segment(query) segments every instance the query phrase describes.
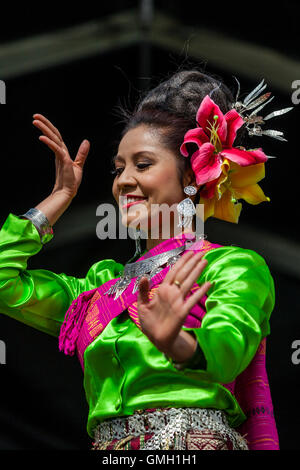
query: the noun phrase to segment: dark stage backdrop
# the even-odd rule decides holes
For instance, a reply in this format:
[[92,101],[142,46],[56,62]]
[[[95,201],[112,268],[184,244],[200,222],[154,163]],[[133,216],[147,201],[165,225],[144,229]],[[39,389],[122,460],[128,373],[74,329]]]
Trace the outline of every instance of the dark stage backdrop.
[[[0,108],[1,149],[0,222],[1,227],[9,213],[20,214],[35,206],[51,192],[55,174],[54,157],[49,149],[37,139],[40,134],[32,125],[32,115],[39,112],[47,116],[60,130],[73,157],[84,137],[91,141],[91,150],[86,162],[83,181],[78,194],[64,216],[56,223],[54,239],[29,261],[29,269],[42,268],[83,278],[91,265],[100,259],[110,257],[125,263],[134,253],[133,241],[98,240],[95,230],[98,219],[94,216],[94,228],[66,242],[64,236],[66,216],[74,216],[76,232],[82,221],[78,215],[83,207],[94,207],[94,214],[98,205],[111,197],[110,159],[116,149],[120,127],[113,110],[120,101],[129,105],[134,102],[143,84],[154,85],[178,67],[185,58],[154,47],[151,52],[151,80],[143,80],[138,62],[142,49],[131,47],[97,57],[83,60],[6,81],[7,91],[7,105]],[[0,339],[6,344],[6,364],[0,365],[0,449],[89,449],[91,441],[86,432],[87,408],[83,386],[83,375],[77,360],[59,353],[57,339],[32,329],[5,316],[0,316]],[[300,419],[300,409],[298,398],[300,366],[291,361],[293,340],[300,340],[298,291],[300,279],[274,268],[271,259],[267,259],[276,287],[276,305],[271,318],[271,332],[267,345],[267,364],[279,434],[282,449],[294,449],[298,447],[297,424]],[[260,183],[265,192],[272,201],[255,206],[244,205],[240,221],[268,233],[282,236],[289,242],[299,242],[297,215],[299,160],[297,153],[299,113],[297,107],[293,112],[276,122],[278,128],[284,128],[290,142],[286,144],[265,139],[264,146],[267,154],[278,156],[266,164],[266,178]],[[232,75],[207,63],[205,70],[221,76],[233,90],[235,85]],[[276,90],[276,103],[273,109],[291,106],[291,97]],[[256,81],[241,78],[243,90],[252,90],[262,77],[258,71]],[[214,226],[214,242],[222,244],[222,223]],[[210,240],[210,226],[208,222],[206,232]]]

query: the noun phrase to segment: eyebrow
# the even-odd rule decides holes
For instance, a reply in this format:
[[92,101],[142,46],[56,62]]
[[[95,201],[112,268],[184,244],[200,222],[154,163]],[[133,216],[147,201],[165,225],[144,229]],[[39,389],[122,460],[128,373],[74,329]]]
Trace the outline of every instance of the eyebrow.
[[[137,157],[142,155],[147,154],[155,155],[155,153],[150,151],[140,151],[133,154],[133,158],[137,158]],[[114,157],[113,155],[111,162],[114,163],[117,161],[121,161],[123,162],[126,160],[120,155],[115,155]]]

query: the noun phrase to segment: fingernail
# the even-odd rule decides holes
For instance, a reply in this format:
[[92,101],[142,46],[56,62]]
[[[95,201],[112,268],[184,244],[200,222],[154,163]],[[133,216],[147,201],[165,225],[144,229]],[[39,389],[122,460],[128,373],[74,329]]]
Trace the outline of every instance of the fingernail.
[[84,140],[82,144],[82,149],[84,152],[88,150],[89,146],[89,142],[86,140]]

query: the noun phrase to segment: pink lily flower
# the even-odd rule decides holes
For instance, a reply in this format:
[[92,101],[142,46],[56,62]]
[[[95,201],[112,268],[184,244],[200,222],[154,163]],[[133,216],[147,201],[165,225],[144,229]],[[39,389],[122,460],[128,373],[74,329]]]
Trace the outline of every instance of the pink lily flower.
[[[232,147],[238,130],[245,122],[235,109],[232,109],[224,115],[220,109],[208,95],[203,100],[197,112],[196,119],[199,127],[190,130],[185,134],[183,143],[180,148],[181,154],[186,157],[189,155],[186,144],[191,143],[195,143],[198,147],[191,157],[191,165],[196,177],[197,184],[202,185],[217,180],[222,172],[222,163],[225,158],[243,167],[260,163],[264,163],[268,158],[261,148],[247,151],[242,148]],[[209,189],[213,190],[213,186]]]

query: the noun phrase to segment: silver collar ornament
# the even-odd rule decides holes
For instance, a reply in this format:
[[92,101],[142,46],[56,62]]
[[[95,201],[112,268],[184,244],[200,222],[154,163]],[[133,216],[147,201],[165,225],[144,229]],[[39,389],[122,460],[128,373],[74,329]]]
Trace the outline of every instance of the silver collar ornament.
[[137,277],[132,292],[135,293],[138,289],[138,285],[141,278],[145,276],[151,281],[151,278],[160,272],[166,266],[173,266],[180,258],[181,253],[186,250],[188,243],[186,243],[182,246],[143,260],[131,263],[127,263],[124,268],[124,272],[120,278],[115,284],[111,286],[109,290],[104,293],[106,295],[115,295],[114,300],[118,298],[127,288],[133,278]]
[[245,122],[249,136],[261,136],[265,135],[281,141],[288,141],[284,137],[281,131],[271,129],[263,131],[261,126],[265,124],[265,122],[277,116],[283,115],[294,108],[290,107],[274,111],[266,116],[264,117],[258,114],[262,109],[274,99],[274,96],[270,97],[272,93],[268,92],[260,95],[265,89],[267,85],[264,82],[264,78],[259,84],[259,85],[246,96],[243,101],[238,100],[240,92],[240,84],[236,77],[234,77],[238,84],[238,88],[235,103],[231,106],[238,112]]

